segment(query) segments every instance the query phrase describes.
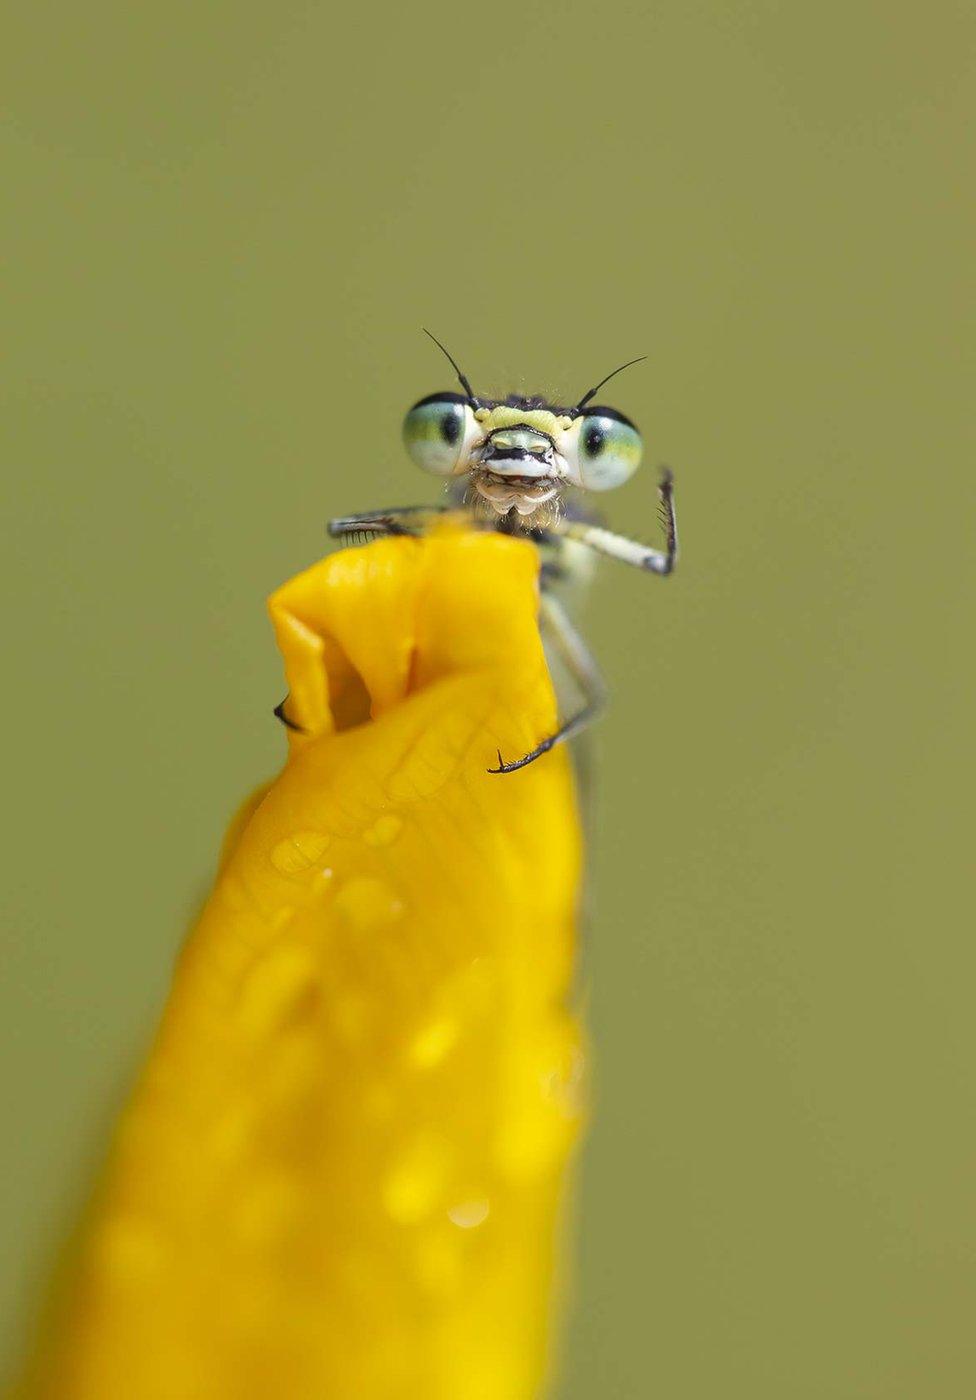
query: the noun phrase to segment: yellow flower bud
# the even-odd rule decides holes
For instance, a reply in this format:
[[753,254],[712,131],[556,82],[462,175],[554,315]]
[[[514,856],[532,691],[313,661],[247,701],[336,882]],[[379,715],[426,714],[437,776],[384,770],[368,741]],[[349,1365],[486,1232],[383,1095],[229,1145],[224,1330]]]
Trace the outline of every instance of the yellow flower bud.
[[66,1304],[45,1330],[25,1395],[69,1400],[531,1400],[545,1375],[565,1167],[581,1126],[581,1032],[569,1006],[580,847],[567,754],[560,748],[513,775],[488,775],[497,753],[518,758],[556,727],[555,703],[536,624],[537,558],[527,542],[448,528],[423,541],[399,537],[332,556],[280,589],[270,604],[288,679],[289,758],[281,775],[242,811],[228,836],[216,885],[180,959],[160,1029],[117,1133],[103,1182],[85,1225]]

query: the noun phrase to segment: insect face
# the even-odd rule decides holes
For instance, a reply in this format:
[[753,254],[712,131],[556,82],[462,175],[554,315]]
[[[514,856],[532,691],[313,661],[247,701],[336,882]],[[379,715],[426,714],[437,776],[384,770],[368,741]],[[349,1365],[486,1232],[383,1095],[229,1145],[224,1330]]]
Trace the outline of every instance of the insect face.
[[483,514],[502,516],[514,511],[523,525],[542,524],[558,515],[566,485],[588,490],[606,490],[622,483],[636,470],[642,456],[641,436],[633,423],[611,407],[596,406],[584,410],[560,408],[538,399],[511,398],[503,403],[470,400],[463,395],[443,391],[419,401],[406,415],[403,432],[408,453],[419,467],[440,476],[468,479],[468,498]]
[[[540,623],[547,627],[564,662],[583,693],[584,704],[524,756],[506,764],[499,752],[497,774],[523,768],[581,730],[602,706],[604,687],[584,645],[550,590],[572,571],[574,554],[588,549],[660,576],[672,574],[679,553],[671,471],[664,469],[658,485],[660,515],[666,538],[666,549],[653,548],[590,521],[582,510],[562,512],[564,490],[573,489],[603,491],[622,483],[636,470],[642,455],[641,436],[633,423],[614,408],[592,404],[603,384],[636,360],[619,367],[586,392],[572,407],[558,407],[539,397],[490,400],[478,395],[451,354],[428,332],[454,368],[463,393],[444,391],[419,400],[407,413],[402,430],[407,451],[417,465],[451,484],[448,503],[431,507],[414,505],[341,517],[329,522],[330,535],[346,540],[383,535],[420,536],[448,511],[480,517],[481,526],[509,534],[527,534],[546,554],[540,572]],[[278,716],[290,723],[280,706]]]

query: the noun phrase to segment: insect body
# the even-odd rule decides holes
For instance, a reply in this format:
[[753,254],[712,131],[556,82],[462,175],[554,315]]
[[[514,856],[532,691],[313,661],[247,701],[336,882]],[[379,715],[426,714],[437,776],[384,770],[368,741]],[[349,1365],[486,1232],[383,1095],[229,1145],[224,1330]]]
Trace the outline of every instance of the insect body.
[[[500,761],[492,773],[514,772],[578,732],[601,710],[606,689],[586,646],[554,594],[553,584],[568,573],[569,554],[581,547],[662,576],[672,573],[677,559],[677,533],[671,472],[665,470],[658,485],[665,549],[653,549],[600,526],[573,499],[577,491],[606,491],[628,479],[640,464],[643,440],[632,421],[610,406],[589,404],[614,371],[570,407],[559,407],[540,398],[511,396],[502,402],[478,396],[448,351],[435,340],[454,368],[463,392],[440,392],[419,400],[406,415],[403,432],[406,449],[417,466],[448,481],[448,503],[441,506],[410,506],[337,518],[329,523],[329,534],[340,539],[365,538],[383,534],[422,534],[444,511],[466,512],[477,527],[530,537],[543,552],[540,622],[583,695],[585,704],[531,751],[513,762]],[[280,705],[277,714],[288,722]]]

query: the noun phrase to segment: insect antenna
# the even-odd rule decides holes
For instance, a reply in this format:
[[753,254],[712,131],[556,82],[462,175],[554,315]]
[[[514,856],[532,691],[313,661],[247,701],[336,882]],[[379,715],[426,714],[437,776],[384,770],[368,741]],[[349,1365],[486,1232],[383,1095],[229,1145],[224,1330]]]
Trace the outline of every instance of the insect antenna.
[[644,355],[631,360],[620,366],[613,371],[592,388],[586,392],[574,407],[573,412],[577,416],[583,408],[607,382],[625,369],[648,358],[648,356]]
[[424,332],[442,352],[451,364],[457,375],[459,382],[464,390],[470,405],[476,411],[481,405],[471,386],[469,381],[453,357],[443,344],[426,328],[422,327]]

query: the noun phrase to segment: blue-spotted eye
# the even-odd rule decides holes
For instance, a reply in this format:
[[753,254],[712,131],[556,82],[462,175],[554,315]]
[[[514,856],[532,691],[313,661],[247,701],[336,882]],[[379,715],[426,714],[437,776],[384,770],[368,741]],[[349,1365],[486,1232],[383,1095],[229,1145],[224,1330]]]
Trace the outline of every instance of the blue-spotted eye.
[[406,415],[403,426],[403,440],[411,459],[425,471],[438,475],[447,476],[453,474],[461,458],[473,419],[472,411],[466,399],[461,395],[445,392],[430,396],[418,402]]
[[579,485],[591,490],[605,490],[618,486],[632,475],[640,463],[643,450],[642,438],[635,425],[613,409],[597,407],[588,411],[582,418],[579,429],[577,459],[578,457]]

